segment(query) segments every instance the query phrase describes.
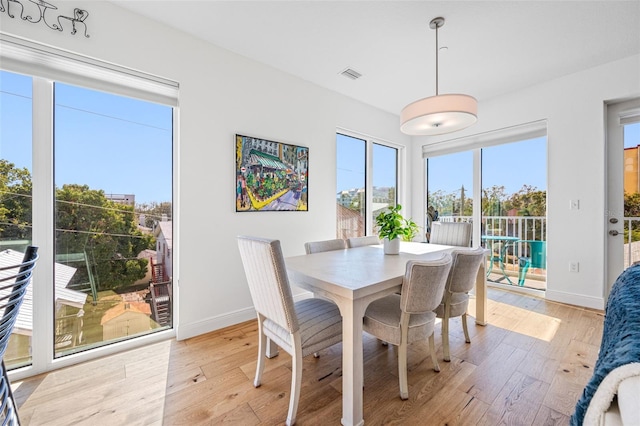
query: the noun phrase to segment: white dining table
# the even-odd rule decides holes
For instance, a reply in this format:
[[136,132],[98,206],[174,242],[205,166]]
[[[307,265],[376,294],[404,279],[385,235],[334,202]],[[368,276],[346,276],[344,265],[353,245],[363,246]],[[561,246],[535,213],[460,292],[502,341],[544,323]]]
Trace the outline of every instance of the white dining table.
[[[286,267],[292,284],[310,291],[315,295],[332,300],[338,305],[343,319],[343,353],[342,357],[343,377],[343,409],[341,423],[346,426],[358,426],[364,424],[363,409],[363,328],[362,323],[365,311],[370,302],[401,290],[407,260],[426,260],[440,258],[442,254],[461,247],[409,242],[401,242],[399,255],[385,255],[382,245],[368,246],[289,257],[285,259]],[[485,325],[486,299],[486,284],[485,261],[478,274],[475,291],[476,307],[476,324]]]

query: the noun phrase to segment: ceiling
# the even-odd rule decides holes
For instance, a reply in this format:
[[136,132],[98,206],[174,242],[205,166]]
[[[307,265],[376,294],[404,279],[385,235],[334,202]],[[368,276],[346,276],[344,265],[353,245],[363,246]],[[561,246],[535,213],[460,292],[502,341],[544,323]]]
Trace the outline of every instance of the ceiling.
[[[640,53],[640,0],[622,1],[302,1],[131,1],[113,0],[120,6],[183,31],[227,49],[394,114],[412,101],[435,94],[435,31],[428,27],[432,17],[443,16],[447,22],[439,31],[439,45],[449,49],[440,51],[439,72],[439,93],[467,93],[481,101],[581,70]],[[339,73],[349,67],[362,74],[361,78],[352,81]]]

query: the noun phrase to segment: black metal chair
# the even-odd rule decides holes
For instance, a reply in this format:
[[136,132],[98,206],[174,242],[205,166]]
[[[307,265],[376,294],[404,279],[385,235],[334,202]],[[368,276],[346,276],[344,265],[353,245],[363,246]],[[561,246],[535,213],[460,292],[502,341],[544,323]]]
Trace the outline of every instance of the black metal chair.
[[20,425],[17,407],[13,396],[4,361],[4,355],[25,294],[38,257],[37,252],[37,247],[28,246],[21,264],[0,267],[0,309],[3,313],[0,322],[0,356],[3,360],[0,364],[1,371],[0,384],[0,422],[4,425]]

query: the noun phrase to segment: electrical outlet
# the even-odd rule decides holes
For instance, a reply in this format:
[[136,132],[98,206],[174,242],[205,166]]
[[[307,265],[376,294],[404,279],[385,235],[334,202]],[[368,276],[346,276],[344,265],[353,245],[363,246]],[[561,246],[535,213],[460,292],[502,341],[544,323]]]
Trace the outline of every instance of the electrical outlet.
[[579,272],[579,262],[570,262],[569,267],[569,271],[571,272],[575,272],[575,273]]
[[570,209],[572,210],[576,210],[580,209],[580,203],[578,199],[573,199],[575,200],[570,200]]

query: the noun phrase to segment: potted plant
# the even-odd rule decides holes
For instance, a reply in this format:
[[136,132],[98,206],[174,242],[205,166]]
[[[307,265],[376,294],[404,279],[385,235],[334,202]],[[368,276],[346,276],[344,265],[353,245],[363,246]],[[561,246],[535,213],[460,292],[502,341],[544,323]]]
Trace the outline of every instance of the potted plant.
[[404,218],[400,213],[402,206],[398,205],[390,207],[385,211],[378,214],[376,218],[376,224],[378,228],[378,236],[383,239],[384,251],[385,254],[399,254],[400,240],[410,241],[418,234],[419,230],[418,226],[413,220]]

